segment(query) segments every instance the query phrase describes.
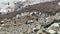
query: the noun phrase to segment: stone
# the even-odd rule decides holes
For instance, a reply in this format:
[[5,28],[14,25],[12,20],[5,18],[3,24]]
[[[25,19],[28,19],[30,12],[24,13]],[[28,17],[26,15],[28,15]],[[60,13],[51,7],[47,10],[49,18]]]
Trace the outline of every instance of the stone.
[[42,31],[40,30],[36,33],[38,34],[42,34]]
[[55,20],[60,20],[60,12],[58,13],[56,13],[56,15],[54,17]]
[[27,24],[34,23],[34,20],[29,20],[25,23]]
[[60,2],[58,2],[58,5],[60,5]]
[[0,24],[4,24],[6,22],[4,20],[0,22]]
[[37,12],[33,12],[36,14],[37,14]]
[[53,34],[57,32],[53,30],[52,30],[47,31],[51,34]]
[[52,24],[52,26],[57,27],[59,27],[59,23],[56,23]]
[[59,34],[60,34],[60,31],[56,32]]
[[33,32],[36,32],[40,30],[36,28],[33,28]]
[[29,12],[25,12],[20,14],[22,15],[20,16],[25,16],[29,14]]
[[4,23],[4,19],[3,21],[0,22]]
[[4,24],[0,25],[2,26],[6,25]]
[[34,12],[30,12],[30,15],[34,14],[32,13]]
[[46,23],[50,23],[54,21],[53,17],[47,17],[46,19]]
[[60,12],[55,14],[57,15],[55,16],[60,16]]
[[36,28],[39,29],[41,28],[41,25],[37,25]]
[[19,14],[17,14],[16,17],[17,18],[21,17],[21,15]]
[[54,29],[59,27],[59,23],[56,23],[52,24],[52,25],[47,28],[49,29]]

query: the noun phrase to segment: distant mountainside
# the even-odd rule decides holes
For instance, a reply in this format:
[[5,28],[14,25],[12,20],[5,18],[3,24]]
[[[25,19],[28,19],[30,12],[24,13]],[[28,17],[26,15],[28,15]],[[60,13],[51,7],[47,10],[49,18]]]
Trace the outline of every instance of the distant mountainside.
[[3,0],[5,1],[0,0],[0,13],[3,14],[7,14],[7,13],[16,11],[18,8],[19,10],[23,7],[27,7],[26,6],[35,4],[40,3],[49,2],[54,1],[56,0]]
[[14,17],[18,14],[25,12],[31,12],[35,11],[35,10],[39,12],[40,10],[40,12],[45,13],[52,15],[56,13],[58,9],[56,9],[57,7],[55,6],[59,6],[57,4],[59,3],[56,1],[52,1],[54,2],[49,2],[36,4],[34,5],[30,5],[26,7],[21,9],[21,10],[9,13],[8,14],[0,15],[0,20],[2,17],[2,19],[6,18],[10,18]]

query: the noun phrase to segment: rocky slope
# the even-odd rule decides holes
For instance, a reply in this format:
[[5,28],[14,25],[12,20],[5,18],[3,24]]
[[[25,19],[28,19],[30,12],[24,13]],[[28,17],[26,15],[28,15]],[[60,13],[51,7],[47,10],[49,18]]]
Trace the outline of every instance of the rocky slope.
[[58,5],[58,1],[53,1],[53,2],[39,3],[40,4],[31,5],[27,6],[21,10],[20,10],[13,12],[3,15],[0,15],[0,34],[60,34],[60,7]]

